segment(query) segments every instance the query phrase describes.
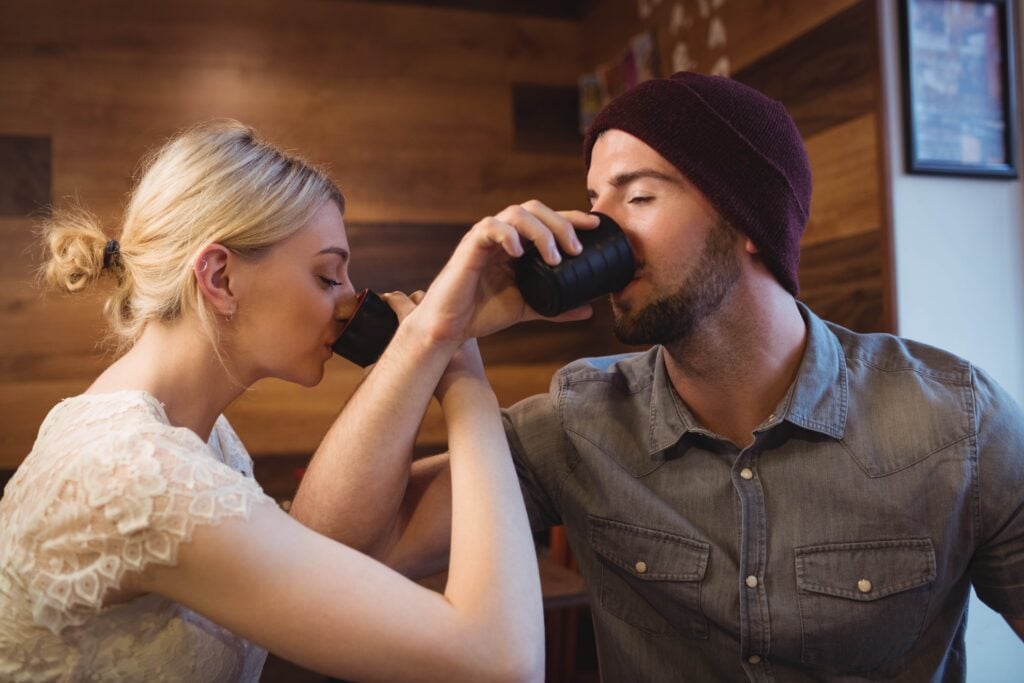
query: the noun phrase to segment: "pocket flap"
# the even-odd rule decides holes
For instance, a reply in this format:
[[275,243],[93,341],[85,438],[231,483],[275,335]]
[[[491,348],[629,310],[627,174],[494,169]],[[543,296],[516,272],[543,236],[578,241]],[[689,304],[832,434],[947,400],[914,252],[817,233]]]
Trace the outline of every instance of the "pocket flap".
[[639,580],[684,581],[700,581],[704,577],[710,552],[710,545],[674,534],[596,517],[589,516],[590,541],[595,552]]
[[904,540],[876,541],[808,546],[795,549],[797,583],[800,590],[862,601],[871,601],[932,583],[936,576],[936,565],[931,539],[906,539]]

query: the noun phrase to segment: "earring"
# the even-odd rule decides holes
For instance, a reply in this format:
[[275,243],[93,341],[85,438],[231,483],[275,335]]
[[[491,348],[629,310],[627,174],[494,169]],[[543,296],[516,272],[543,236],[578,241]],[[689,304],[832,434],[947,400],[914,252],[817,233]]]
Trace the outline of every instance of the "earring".
[[197,272],[201,273],[205,272],[208,266],[208,262],[205,258],[201,263],[199,268]]

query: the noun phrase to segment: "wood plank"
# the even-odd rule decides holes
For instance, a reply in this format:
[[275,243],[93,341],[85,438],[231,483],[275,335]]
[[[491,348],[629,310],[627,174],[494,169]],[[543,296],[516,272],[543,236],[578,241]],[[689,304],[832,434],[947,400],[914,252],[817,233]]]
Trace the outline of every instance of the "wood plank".
[[[672,72],[672,54],[677,41],[685,41],[694,64],[691,70],[707,74],[719,56],[728,56],[733,74],[862,0],[817,0],[813,2],[790,2],[786,0],[764,0],[757,2],[727,2],[702,17],[697,3],[649,3],[653,8],[647,19],[638,16],[638,3],[615,0],[597,0],[585,15],[582,46],[585,66],[590,69],[604,62],[618,58],[632,36],[644,31],[653,30],[656,36],[662,76]],[[721,20],[726,30],[726,45],[721,47],[708,47],[711,20],[716,17]],[[677,4],[683,4],[688,25],[672,32],[671,12]]]
[[0,468],[15,469],[28,454],[35,440],[40,425],[47,414],[61,399],[77,395],[83,392],[89,384],[89,380],[55,380],[51,381],[0,382]]
[[810,220],[801,242],[805,248],[810,245],[874,230],[882,224],[881,183],[878,170],[878,137],[877,120],[873,112],[814,135],[805,142],[814,180]]
[[[340,359],[329,361],[327,375],[318,387],[308,389],[277,380],[264,380],[230,406],[226,413],[253,456],[311,454],[361,379],[362,370]],[[0,381],[0,469],[17,467],[30,450],[43,419],[52,407],[62,399],[82,393],[92,380],[21,381]],[[546,392],[551,378],[561,363],[546,364],[502,365],[489,367],[487,373],[501,404],[507,406],[532,394]],[[444,444],[446,440],[443,418],[435,403],[426,414],[419,439],[420,444]]]
[[[482,12],[527,15],[579,20],[589,0],[387,0],[392,4],[422,5],[435,8],[446,7]],[[365,2],[378,2],[381,0],[361,0]]]
[[784,104],[805,139],[856,118],[876,113],[880,76],[877,53],[875,18],[872,2],[860,2],[746,67],[734,73],[734,78],[755,88]]
[[[315,388],[307,389],[277,380],[264,380],[233,404],[226,413],[254,457],[264,454],[283,455],[312,453],[320,442],[332,422],[361,379],[363,371],[340,359],[329,361],[329,371],[323,382]],[[487,375],[502,405],[506,406],[533,394],[546,392],[552,376],[561,363],[517,365],[492,365],[487,370]],[[422,424],[418,442],[426,444],[442,444],[446,442],[443,418],[435,402],[429,409]]]
[[344,72],[362,75],[368,82],[400,75],[426,81],[535,81],[568,85],[578,76],[581,33],[577,21],[379,3],[303,0],[283,4],[274,0],[221,0],[213,4],[202,0],[183,0],[173,3],[139,3],[128,0],[111,0],[98,5],[62,0],[43,0],[32,3],[16,3],[4,7],[5,20],[0,26],[0,42],[11,56],[28,54],[63,64],[95,60],[109,62],[156,61],[187,68],[198,63],[232,65],[250,75],[279,69],[295,77],[327,78]]
[[885,314],[884,297],[884,278],[885,248],[881,230],[870,232],[814,245],[803,251],[799,275],[801,287],[800,298],[819,316],[858,332],[891,331]]

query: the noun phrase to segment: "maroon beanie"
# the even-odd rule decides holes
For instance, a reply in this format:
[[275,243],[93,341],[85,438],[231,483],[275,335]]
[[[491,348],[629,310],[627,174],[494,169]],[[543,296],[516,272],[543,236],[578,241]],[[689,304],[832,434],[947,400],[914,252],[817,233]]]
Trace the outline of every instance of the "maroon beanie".
[[586,131],[583,150],[586,167],[590,167],[592,149],[601,132],[616,128],[639,138],[671,163],[707,197],[722,216],[752,240],[768,268],[785,288],[796,296],[798,289],[799,240],[808,220],[812,185],[809,164],[801,136],[782,104],[743,84],[725,77],[679,72],[669,77],[642,82],[613,100],[594,119]]

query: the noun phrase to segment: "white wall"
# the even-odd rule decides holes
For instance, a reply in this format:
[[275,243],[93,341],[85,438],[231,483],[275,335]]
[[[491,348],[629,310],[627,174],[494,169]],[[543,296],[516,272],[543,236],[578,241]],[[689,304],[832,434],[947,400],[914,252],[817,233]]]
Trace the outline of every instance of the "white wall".
[[[1020,402],[1024,405],[1024,184],[1021,180],[971,179],[905,174],[903,154],[903,124],[900,83],[899,28],[896,0],[882,0],[882,53],[886,102],[886,126],[889,137],[897,322],[899,335],[944,348],[967,358],[990,374]],[[972,597],[967,638],[968,683],[1021,682],[1024,646],[999,616]],[[1024,31],[1024,18],[1018,16],[1018,46]],[[1018,94],[1018,107],[1024,106],[1024,98]],[[1018,150],[1018,164],[1024,159]]]

